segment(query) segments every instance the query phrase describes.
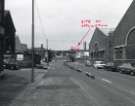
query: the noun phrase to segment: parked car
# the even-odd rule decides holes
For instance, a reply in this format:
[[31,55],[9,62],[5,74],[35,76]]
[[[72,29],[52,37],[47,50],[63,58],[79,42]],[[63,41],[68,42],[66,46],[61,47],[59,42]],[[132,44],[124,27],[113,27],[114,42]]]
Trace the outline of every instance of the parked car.
[[41,64],[37,64],[36,67],[36,68],[41,69],[48,69],[48,66],[46,65]]
[[0,71],[1,73],[4,69],[3,65],[0,65]]
[[103,67],[108,71],[112,71],[115,72],[119,71],[117,69],[117,67],[113,62],[110,62],[106,63],[107,64]]
[[21,69],[20,68],[19,64],[15,61],[11,61],[9,62],[4,62],[4,69],[15,70]]
[[129,63],[124,63],[117,67],[117,69],[118,69],[120,73],[130,74],[131,75],[135,75],[135,67],[134,67]]
[[5,74],[4,73],[4,69],[3,65],[0,65],[0,79],[3,79]]
[[104,69],[106,64],[105,65],[104,61],[95,61],[93,65],[95,68],[100,69]]
[[85,63],[85,66],[92,66],[92,64],[88,59]]

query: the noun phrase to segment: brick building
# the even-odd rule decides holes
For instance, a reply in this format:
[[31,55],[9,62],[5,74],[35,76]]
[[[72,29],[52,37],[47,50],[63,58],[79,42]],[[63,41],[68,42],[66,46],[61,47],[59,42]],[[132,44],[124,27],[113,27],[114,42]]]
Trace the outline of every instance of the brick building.
[[0,0],[0,71],[1,71],[4,69],[2,68],[3,64],[3,51],[4,47],[3,49],[4,46],[3,46],[4,32],[3,19],[4,21],[4,0]]
[[91,40],[89,44],[89,53],[90,59],[95,60],[110,61],[112,60],[112,55],[113,57],[112,52],[112,40],[111,42],[112,36],[112,29],[102,29],[96,28]]
[[120,61],[118,62],[123,61],[121,62],[129,61],[133,61],[134,63],[135,55],[135,0],[133,0],[132,4],[130,6],[121,20],[115,30],[113,36],[114,36],[113,41],[113,59],[116,61]]
[[25,44],[21,43],[21,42],[18,36],[15,36],[15,53],[22,53],[22,54],[28,50],[27,45],[28,44]]
[[16,31],[14,23],[11,15],[10,11],[6,10],[4,13],[4,21],[3,25],[5,30],[3,42],[4,50],[4,54],[14,54],[15,52],[15,35]]

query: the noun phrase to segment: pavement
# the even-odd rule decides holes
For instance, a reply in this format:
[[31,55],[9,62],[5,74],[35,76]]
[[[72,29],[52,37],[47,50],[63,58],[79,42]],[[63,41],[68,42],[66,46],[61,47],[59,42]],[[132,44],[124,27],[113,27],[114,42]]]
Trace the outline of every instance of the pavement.
[[[25,90],[28,86],[32,85],[30,79],[31,73],[31,69],[22,69],[20,70],[13,71],[9,70],[5,70],[4,75],[5,76],[1,79],[0,80],[0,106],[9,106],[14,99]],[[35,82],[37,82],[40,78],[41,80],[42,74],[43,76],[46,71],[44,70],[35,69]]]
[[[42,77],[38,78],[40,80],[38,80],[34,83],[29,85],[14,97],[8,106],[135,106],[135,86],[134,81],[135,83],[135,77],[122,74],[113,72],[110,72],[102,70],[97,70],[93,68],[89,67],[84,67],[86,66],[76,63],[70,63],[70,65],[80,68],[83,72],[74,71],[76,70],[71,69],[64,65],[64,60],[60,59],[62,60],[56,60],[58,61],[52,63],[47,71],[47,73],[42,74]],[[90,78],[86,76],[85,72],[89,72],[95,75],[95,79]],[[4,105],[2,106],[6,106],[8,105]]]

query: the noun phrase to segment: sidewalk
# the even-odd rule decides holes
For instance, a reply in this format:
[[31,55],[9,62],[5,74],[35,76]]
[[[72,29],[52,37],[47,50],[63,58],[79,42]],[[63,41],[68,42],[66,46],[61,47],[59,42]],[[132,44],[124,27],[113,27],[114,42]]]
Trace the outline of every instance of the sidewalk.
[[[31,69],[22,69],[20,70],[13,71],[7,70],[5,70],[4,77],[3,79],[0,79],[0,106],[9,106],[14,99],[25,90],[28,86],[33,85],[30,82]],[[45,72],[45,70],[41,70],[35,69],[35,72],[36,82],[41,79],[42,75],[43,76]]]

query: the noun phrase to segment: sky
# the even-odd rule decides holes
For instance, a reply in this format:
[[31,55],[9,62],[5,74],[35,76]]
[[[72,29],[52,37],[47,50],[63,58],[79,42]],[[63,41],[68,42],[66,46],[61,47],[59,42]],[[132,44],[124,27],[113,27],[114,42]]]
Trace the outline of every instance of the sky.
[[[67,50],[71,48],[71,46],[76,45],[78,41],[79,42],[86,32],[87,32],[88,28],[81,27],[81,21],[84,20],[88,19],[92,21],[93,22],[96,20],[100,20],[107,25],[106,29],[107,28],[116,28],[121,19],[133,0],[35,0],[35,46],[39,48],[41,44],[44,44],[44,47],[46,47],[46,39],[48,39],[49,44],[48,44],[50,49],[61,50]],[[30,49],[31,45],[31,12],[31,8],[32,0],[5,0],[5,8],[11,11],[11,13],[16,29],[16,33],[19,37],[22,43],[26,43]],[[89,33],[88,36],[82,41],[86,41],[88,46],[88,44],[94,31],[94,27]]]

